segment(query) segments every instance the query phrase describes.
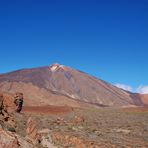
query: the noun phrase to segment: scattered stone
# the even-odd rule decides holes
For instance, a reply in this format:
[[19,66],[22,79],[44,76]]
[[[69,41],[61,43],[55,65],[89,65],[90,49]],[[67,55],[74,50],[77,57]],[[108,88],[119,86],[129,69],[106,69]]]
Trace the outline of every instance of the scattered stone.
[[52,148],[58,148],[52,144],[52,140],[50,135],[49,134],[45,136],[42,136],[42,142],[41,143],[43,147]]
[[52,131],[50,129],[46,128],[47,129],[43,129],[37,132],[40,134],[44,134],[49,133]]
[[129,134],[131,131],[127,129],[116,129],[116,132],[119,133]]
[[65,125],[66,124],[66,120],[65,122],[64,118],[58,117],[53,123],[53,124],[60,125]]
[[73,122],[75,124],[80,124],[85,122],[85,121],[84,117],[81,117],[75,116]]
[[83,148],[98,148],[100,147],[96,144],[94,143],[96,142],[88,141],[83,139],[78,137],[79,136],[70,135],[62,133],[53,133],[51,136],[54,143],[61,145],[64,147],[68,147]]

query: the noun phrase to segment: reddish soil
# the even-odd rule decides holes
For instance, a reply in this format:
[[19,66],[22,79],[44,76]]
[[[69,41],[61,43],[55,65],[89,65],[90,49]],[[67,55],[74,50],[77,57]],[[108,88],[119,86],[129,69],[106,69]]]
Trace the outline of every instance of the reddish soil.
[[25,113],[34,113],[37,114],[35,113],[42,114],[64,114],[69,113],[74,109],[72,107],[64,106],[27,106],[23,107],[23,108],[22,112]]

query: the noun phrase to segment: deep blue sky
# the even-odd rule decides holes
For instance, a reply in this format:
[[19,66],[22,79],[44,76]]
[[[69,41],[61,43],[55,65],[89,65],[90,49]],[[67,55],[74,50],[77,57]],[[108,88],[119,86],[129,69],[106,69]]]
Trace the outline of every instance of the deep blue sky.
[[71,0],[0,0],[0,73],[2,73],[18,69],[49,65],[56,62],[84,71],[90,74],[103,79],[112,83],[121,83],[130,85],[133,87],[137,87],[140,85],[148,85],[148,0]]

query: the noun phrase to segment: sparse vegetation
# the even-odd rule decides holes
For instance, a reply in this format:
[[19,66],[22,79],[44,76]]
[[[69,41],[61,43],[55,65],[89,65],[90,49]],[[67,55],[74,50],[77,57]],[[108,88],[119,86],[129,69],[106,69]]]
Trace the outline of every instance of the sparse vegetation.
[[[90,141],[101,146],[108,147],[106,146],[125,147],[147,147],[148,145],[147,143],[148,139],[148,112],[143,110],[138,112],[130,110],[123,109],[107,108],[102,108],[98,109],[93,109],[81,110],[77,109],[72,112],[68,114],[58,115],[38,115],[32,114],[32,115],[37,122],[39,125],[39,129],[46,128],[50,129],[51,133],[59,133],[67,135],[72,135],[80,138],[81,139],[85,139],[86,141]],[[74,121],[75,117],[75,116],[82,117],[85,119],[84,121],[76,124]],[[62,146],[62,142],[61,144],[60,141],[53,141],[54,143],[58,143],[58,145]]]

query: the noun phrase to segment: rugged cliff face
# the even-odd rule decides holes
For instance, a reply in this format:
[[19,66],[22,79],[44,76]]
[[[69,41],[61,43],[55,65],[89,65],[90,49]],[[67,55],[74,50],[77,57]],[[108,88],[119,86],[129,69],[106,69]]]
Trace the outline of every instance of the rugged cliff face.
[[53,64],[53,65],[45,67],[30,69],[25,69],[12,72],[0,75],[0,90],[8,92],[14,92],[18,91],[24,93],[24,96],[26,104],[25,105],[60,105],[81,106],[85,102],[89,104],[100,106],[117,106],[140,105],[144,105],[139,95],[128,92],[118,88],[102,80],[98,79],[83,72],[58,64]]

